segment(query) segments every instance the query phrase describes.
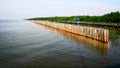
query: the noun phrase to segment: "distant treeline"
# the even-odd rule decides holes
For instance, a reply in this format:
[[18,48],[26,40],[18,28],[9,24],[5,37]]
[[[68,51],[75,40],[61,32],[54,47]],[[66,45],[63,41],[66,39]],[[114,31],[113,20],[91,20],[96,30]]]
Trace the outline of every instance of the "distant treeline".
[[56,21],[73,21],[74,18],[80,18],[80,21],[93,22],[110,22],[114,23],[112,22],[116,23],[120,23],[120,13],[118,10],[117,12],[113,12],[106,14],[105,14],[101,16],[68,16],[64,17],[66,16],[62,17],[58,16],[52,17],[45,17],[35,18],[31,18],[27,20],[43,20]]

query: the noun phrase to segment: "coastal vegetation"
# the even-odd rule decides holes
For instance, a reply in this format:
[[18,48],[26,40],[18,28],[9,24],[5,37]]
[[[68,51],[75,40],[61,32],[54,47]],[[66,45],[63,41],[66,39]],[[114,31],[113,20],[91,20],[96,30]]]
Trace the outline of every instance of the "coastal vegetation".
[[[73,19],[77,17],[78,18],[80,18],[80,21],[91,22],[98,22],[103,23],[101,22],[112,23],[120,23],[120,13],[118,10],[117,12],[113,12],[106,14],[105,14],[101,16],[87,16],[89,15],[85,16],[62,16],[48,17],[41,17],[31,18],[27,20],[44,20],[55,21],[73,21]],[[68,22],[66,22],[66,23],[67,23]]]

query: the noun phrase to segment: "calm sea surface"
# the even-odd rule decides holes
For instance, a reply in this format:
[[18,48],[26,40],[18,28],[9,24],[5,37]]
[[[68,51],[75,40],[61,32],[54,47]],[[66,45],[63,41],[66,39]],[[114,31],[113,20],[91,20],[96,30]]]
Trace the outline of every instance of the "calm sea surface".
[[18,21],[12,20],[14,21],[6,20],[0,20],[0,68],[120,68],[120,35],[118,38],[110,39],[109,38],[109,43],[104,43],[94,40],[84,37],[76,35],[66,32],[59,30],[57,30],[39,25],[36,24],[29,21]]

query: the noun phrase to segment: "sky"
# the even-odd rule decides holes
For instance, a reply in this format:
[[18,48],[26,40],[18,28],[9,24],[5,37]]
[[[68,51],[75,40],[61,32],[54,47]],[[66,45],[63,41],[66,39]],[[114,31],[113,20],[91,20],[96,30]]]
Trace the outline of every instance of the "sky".
[[101,15],[112,12],[119,11],[120,11],[120,0],[0,0],[0,19],[23,19],[37,17],[41,17],[58,16],[65,16],[82,15]]

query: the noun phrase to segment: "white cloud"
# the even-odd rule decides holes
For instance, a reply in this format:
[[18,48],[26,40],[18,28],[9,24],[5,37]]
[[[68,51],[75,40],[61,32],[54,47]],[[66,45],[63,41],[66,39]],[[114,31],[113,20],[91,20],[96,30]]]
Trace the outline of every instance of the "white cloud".
[[35,17],[46,16],[59,16],[57,15],[61,16],[74,15],[99,15],[113,11],[120,11],[120,6],[117,6],[113,4],[111,4],[105,1],[97,0],[73,0],[75,1],[71,0],[1,0],[0,3],[0,18],[4,18],[2,17],[9,18],[22,18],[33,17],[37,16]]

